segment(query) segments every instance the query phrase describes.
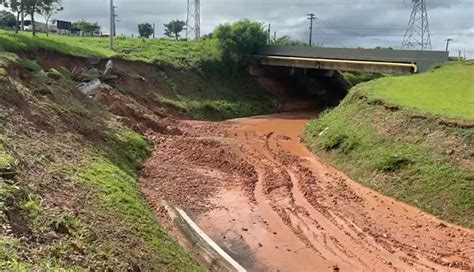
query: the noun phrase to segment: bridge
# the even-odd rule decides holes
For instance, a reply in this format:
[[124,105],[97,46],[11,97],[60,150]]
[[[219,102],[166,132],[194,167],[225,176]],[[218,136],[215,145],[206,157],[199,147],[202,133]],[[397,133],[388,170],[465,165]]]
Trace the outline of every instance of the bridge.
[[360,72],[396,74],[406,74],[424,72],[434,65],[448,61],[448,52],[440,51],[424,51],[402,50],[380,49],[356,49],[315,47],[277,46],[269,46],[265,48],[256,56],[254,64],[250,66],[250,73],[256,76],[277,71],[280,73],[294,73],[295,69],[308,69],[320,71],[322,73],[326,72],[331,74],[335,71]]

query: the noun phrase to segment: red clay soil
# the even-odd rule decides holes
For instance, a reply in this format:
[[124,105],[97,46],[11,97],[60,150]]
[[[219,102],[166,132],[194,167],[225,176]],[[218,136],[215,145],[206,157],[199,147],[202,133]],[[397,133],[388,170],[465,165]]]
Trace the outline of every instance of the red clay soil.
[[173,126],[184,133],[176,136],[157,134],[153,136],[156,146],[153,154],[142,170],[141,185],[159,220],[178,236],[162,207],[162,199],[185,209],[205,232],[247,269],[261,271],[463,271],[474,271],[474,231],[447,223],[410,206],[365,188],[321,161],[305,148],[299,137],[308,119],[316,113],[287,113],[275,115],[242,119],[219,123],[187,121],[174,121]]

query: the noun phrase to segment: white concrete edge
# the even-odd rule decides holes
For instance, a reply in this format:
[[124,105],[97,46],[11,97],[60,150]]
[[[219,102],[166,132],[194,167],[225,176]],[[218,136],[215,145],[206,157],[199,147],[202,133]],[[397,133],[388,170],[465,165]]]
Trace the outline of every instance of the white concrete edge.
[[211,247],[224,259],[233,267],[239,272],[246,272],[247,270],[240,265],[209,237],[197,224],[193,222],[191,218],[181,209],[176,207],[176,210],[182,218],[207,244]]

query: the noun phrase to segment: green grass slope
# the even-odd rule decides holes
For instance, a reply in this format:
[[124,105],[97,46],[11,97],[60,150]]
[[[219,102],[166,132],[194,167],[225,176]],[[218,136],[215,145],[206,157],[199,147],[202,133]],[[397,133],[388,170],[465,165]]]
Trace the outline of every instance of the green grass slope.
[[[445,116],[472,120],[472,100],[468,95],[472,94],[471,75],[462,71],[472,71],[472,64],[449,64],[429,73],[403,77],[385,78],[359,85],[353,89],[340,106],[323,114],[308,124],[305,134],[306,143],[317,154],[324,157],[356,180],[383,193],[404,201],[449,221],[474,228],[474,128],[470,126],[445,125],[439,120]],[[447,91],[444,83],[435,84],[428,79],[453,76],[457,73],[457,82],[451,82],[451,96],[444,95],[442,101],[437,97],[433,98],[426,93],[437,95]],[[423,94],[415,94],[419,89]],[[445,107],[450,104],[450,111]]]
[[51,34],[48,36],[42,33],[38,33],[37,37],[32,37],[31,33],[25,32],[17,34],[0,29],[0,51],[16,52],[21,50],[28,51],[43,49],[47,49],[73,56],[106,58],[111,57],[119,57],[132,60],[136,60],[159,63],[165,63],[180,68],[198,68],[203,62],[214,62],[218,60],[219,54],[216,41],[211,39],[205,40],[184,42],[165,39],[150,39],[123,37],[116,37],[114,44],[114,50],[109,50],[109,39],[106,37],[81,37]]
[[76,89],[75,83],[67,80],[53,80],[39,73],[30,72],[21,67],[19,59],[10,54],[1,58],[0,83],[0,271],[82,271],[90,269],[101,271],[202,271],[199,266],[157,223],[136,182],[139,167],[152,148],[146,139],[123,125],[101,104],[85,96]]
[[456,118],[474,120],[474,61],[462,63],[451,63],[444,65],[429,72],[410,76],[394,77],[389,77],[376,80],[364,86],[363,88],[367,95],[373,98],[379,99],[402,106],[411,108],[417,111],[432,113],[451,118]]

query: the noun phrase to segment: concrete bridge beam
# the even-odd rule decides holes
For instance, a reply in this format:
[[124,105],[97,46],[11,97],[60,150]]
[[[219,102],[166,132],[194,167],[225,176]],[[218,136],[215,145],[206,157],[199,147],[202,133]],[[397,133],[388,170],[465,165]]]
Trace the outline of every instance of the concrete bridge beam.
[[417,65],[410,63],[378,62],[374,61],[341,60],[333,59],[320,59],[314,58],[292,57],[270,56],[258,56],[258,62],[260,65],[280,67],[289,67],[324,70],[336,70],[352,72],[384,73],[397,74],[408,74],[417,72]]

